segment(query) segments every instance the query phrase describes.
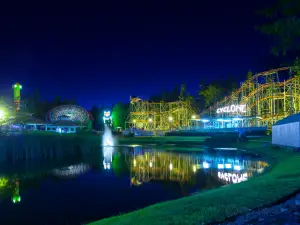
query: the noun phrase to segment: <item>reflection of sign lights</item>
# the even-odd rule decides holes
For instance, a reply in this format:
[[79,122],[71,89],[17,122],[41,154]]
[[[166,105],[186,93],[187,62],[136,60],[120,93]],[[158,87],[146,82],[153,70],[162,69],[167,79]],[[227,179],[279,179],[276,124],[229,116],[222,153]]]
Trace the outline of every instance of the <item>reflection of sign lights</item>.
[[206,162],[203,162],[203,168],[207,169],[208,168],[211,166]]
[[225,181],[234,183],[238,183],[248,180],[248,174],[246,173],[240,174],[228,173],[218,172],[218,178],[222,179],[220,180],[225,180]]
[[235,112],[246,113],[246,105],[233,105],[229,106],[226,106],[222,108],[218,108],[217,111],[217,113],[232,113],[230,112],[234,113]]

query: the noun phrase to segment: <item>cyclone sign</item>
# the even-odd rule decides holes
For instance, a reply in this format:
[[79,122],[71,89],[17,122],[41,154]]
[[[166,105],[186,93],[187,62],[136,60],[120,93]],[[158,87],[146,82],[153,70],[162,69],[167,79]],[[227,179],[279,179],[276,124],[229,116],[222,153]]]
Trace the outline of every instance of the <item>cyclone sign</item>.
[[242,113],[246,113],[246,105],[229,105],[231,106],[227,106],[220,108],[217,109],[217,113],[234,113],[238,112]]

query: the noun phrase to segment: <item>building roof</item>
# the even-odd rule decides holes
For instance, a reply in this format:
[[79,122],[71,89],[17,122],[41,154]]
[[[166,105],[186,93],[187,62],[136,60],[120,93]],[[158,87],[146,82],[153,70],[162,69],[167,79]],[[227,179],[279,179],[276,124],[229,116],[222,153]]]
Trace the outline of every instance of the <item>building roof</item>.
[[29,119],[24,121],[25,124],[32,124],[43,125],[47,125],[52,124],[46,121],[40,120],[42,119],[35,118],[31,118]]
[[297,122],[300,122],[300,113],[296,113],[298,114],[294,114],[287,117],[281,120],[280,120],[273,125],[274,126],[286,124]]
[[60,121],[56,121],[58,122],[51,123],[51,125],[56,126],[70,126],[79,127],[84,126],[80,124],[72,121],[66,120],[62,120]]

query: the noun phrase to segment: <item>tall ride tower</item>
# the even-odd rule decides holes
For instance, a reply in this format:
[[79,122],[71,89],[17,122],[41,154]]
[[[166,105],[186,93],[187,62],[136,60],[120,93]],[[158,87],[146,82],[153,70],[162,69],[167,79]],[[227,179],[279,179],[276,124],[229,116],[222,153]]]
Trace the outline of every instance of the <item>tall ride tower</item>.
[[22,88],[22,87],[23,86],[18,83],[17,83],[12,86],[12,87],[14,91],[14,102],[16,111],[20,111],[20,105],[21,97],[20,92]]

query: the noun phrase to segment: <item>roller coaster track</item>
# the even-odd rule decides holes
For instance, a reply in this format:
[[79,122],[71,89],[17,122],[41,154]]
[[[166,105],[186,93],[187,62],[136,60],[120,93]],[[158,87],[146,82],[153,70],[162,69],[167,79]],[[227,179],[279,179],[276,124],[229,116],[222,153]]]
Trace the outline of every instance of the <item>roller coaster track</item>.
[[130,108],[130,112],[128,117],[126,121],[126,128],[130,128],[134,127],[141,128],[147,130],[167,130],[171,128],[177,129],[181,127],[185,127],[189,126],[191,118],[195,113],[190,104],[190,103],[182,101],[170,102],[154,102],[142,101],[140,98],[139,101],[131,101]]
[[[233,92],[228,96],[217,102],[207,109],[200,115],[205,116],[217,117],[221,115],[216,113],[217,108],[218,108],[234,104],[243,104],[247,105],[247,112],[245,116],[252,117],[260,117],[265,124],[266,125],[270,126],[278,120],[283,118],[291,114],[300,112],[300,77],[296,76],[292,77],[291,71],[289,67],[284,67],[282,68],[274,69],[256,74],[241,84],[240,88]],[[283,72],[286,71],[290,71],[289,79],[283,81],[279,79],[279,72]],[[229,116],[228,112],[225,116]]]

